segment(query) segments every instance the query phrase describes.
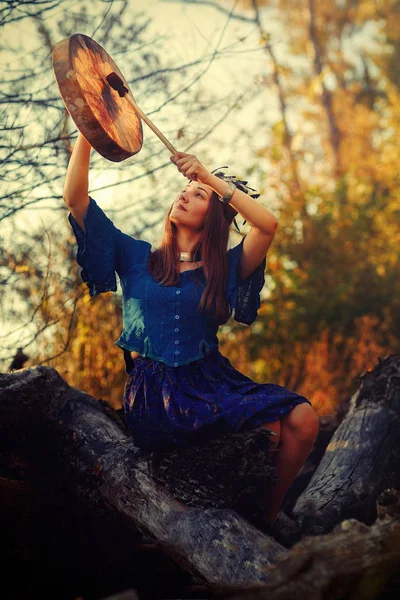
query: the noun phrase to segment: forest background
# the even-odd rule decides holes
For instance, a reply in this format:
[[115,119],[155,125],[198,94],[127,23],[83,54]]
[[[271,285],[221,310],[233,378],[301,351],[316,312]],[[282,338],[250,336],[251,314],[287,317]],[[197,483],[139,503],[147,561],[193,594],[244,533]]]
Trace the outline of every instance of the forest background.
[[[400,2],[393,0],[245,0],[237,2],[98,0],[51,0],[3,2],[0,11],[2,72],[0,79],[0,221],[0,371],[7,371],[18,348],[30,358],[23,366],[52,365],[69,384],[120,407],[126,376],[122,352],[114,343],[122,331],[121,290],[90,298],[76,262],[76,245],[62,197],[65,174],[78,131],[63,104],[52,70],[51,55],[55,43],[75,33],[85,33],[102,45],[120,67],[139,105],[179,150],[194,153],[209,169],[224,166],[260,191],[260,200],[279,220],[278,230],[267,256],[266,278],[258,319],[249,327],[231,320],[219,329],[220,350],[241,371],[258,382],[277,383],[308,397],[320,416],[333,414],[357,390],[361,375],[386,355],[398,352],[400,337],[400,199],[399,154],[400,142]],[[121,163],[111,163],[92,150],[89,191],[119,229],[158,246],[164,214],[184,183],[158,138],[143,125],[145,143],[139,154]],[[236,245],[249,228],[238,218],[241,234],[232,229],[230,246]]]

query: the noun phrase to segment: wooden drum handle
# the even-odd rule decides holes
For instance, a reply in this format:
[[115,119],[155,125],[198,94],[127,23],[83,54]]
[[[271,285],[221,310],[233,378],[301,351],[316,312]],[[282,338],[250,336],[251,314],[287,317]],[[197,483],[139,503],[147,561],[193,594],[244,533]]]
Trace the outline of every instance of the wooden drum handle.
[[134,100],[129,94],[129,90],[125,87],[122,80],[117,73],[113,72],[106,76],[106,78],[110,86],[119,93],[120,97],[125,97],[132,106],[136,111],[144,122],[148,125],[164,144],[171,153],[176,155],[177,151],[167,139],[138,106]]

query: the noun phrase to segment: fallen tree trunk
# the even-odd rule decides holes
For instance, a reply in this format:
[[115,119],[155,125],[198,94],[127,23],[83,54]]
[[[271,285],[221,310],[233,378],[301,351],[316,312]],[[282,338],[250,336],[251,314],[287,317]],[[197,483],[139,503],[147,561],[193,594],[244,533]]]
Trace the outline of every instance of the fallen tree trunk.
[[379,499],[382,504],[378,504],[379,517],[374,524],[370,527],[354,519],[346,520],[339,524],[329,534],[321,536],[307,536],[296,544],[285,558],[269,569],[268,583],[249,587],[244,591],[224,594],[225,600],[288,600],[292,598],[299,600],[326,600],[326,598],[364,600],[389,600],[400,596],[400,493],[392,489],[389,493],[383,493]]
[[[104,515],[110,511],[123,519],[128,527],[139,530],[157,541],[158,546],[184,569],[197,576],[210,585],[221,584],[235,588],[253,581],[263,581],[265,570],[288,551],[270,537],[266,536],[233,511],[226,508],[191,508],[175,499],[167,489],[151,475],[150,471],[160,469],[161,462],[156,458],[154,465],[150,455],[133,446],[117,419],[109,418],[97,401],[88,395],[70,387],[52,368],[38,367],[34,369],[0,375],[0,406],[2,431],[15,428],[23,438],[24,455],[41,468],[41,475],[56,485],[66,486],[97,514]],[[263,447],[266,448],[267,430],[234,435],[251,441],[258,435],[263,437]],[[238,474],[233,473],[233,482]]]
[[[135,535],[142,532],[155,541],[160,549],[187,572],[196,576],[219,594],[232,590],[247,589],[254,584],[271,583],[272,574],[290,554],[288,549],[305,534],[316,534],[329,531],[344,518],[365,520],[371,524],[376,510],[376,498],[383,489],[398,486],[399,460],[398,448],[399,396],[395,376],[384,386],[382,368],[398,372],[399,357],[390,357],[366,377],[353,405],[332,438],[327,450],[340,440],[338,450],[347,450],[341,459],[340,485],[333,486],[326,505],[319,500],[327,494],[318,487],[334,479],[338,471],[334,452],[327,451],[305,491],[296,502],[293,519],[281,512],[271,536],[265,535],[240,516],[251,517],[264,507],[267,487],[274,480],[267,449],[268,431],[263,429],[233,435],[191,448],[162,455],[148,454],[135,447],[114,410],[105,411],[101,404],[88,395],[67,385],[54,369],[40,367],[11,374],[0,374],[1,440],[19,438],[19,454],[34,465],[37,487],[49,484],[68,491],[82,506],[103,521],[108,519],[113,527],[121,526]],[[343,472],[362,473],[365,482],[369,470],[360,468],[364,456],[370,457],[370,466],[375,461],[372,447],[378,456],[383,447],[387,451],[380,462],[380,472],[375,468],[370,472],[375,476],[367,493],[358,494],[348,488]],[[380,424],[377,432],[369,429],[365,438],[363,428],[358,426],[361,399],[367,414],[380,414],[379,420],[367,419],[368,424]],[[374,375],[384,390],[371,410],[368,403],[368,389],[374,390]],[[386,437],[379,438],[381,422],[387,423]],[[224,460],[226,473],[215,458],[217,451]],[[353,427],[358,427],[359,435],[353,450]],[[321,518],[309,501],[320,502]],[[386,548],[388,564],[392,559],[391,550]],[[364,455],[360,443],[369,449]],[[324,473],[319,485],[314,482]],[[378,445],[368,438],[378,438]]]
[[301,526],[302,532],[310,535],[327,533],[344,519],[355,518],[369,525],[376,520],[376,499],[382,491],[388,488],[400,489],[400,355],[394,355],[379,361],[376,367],[362,376],[360,388],[352,397],[348,411],[342,422],[335,432],[310,482],[295,504],[291,515]]

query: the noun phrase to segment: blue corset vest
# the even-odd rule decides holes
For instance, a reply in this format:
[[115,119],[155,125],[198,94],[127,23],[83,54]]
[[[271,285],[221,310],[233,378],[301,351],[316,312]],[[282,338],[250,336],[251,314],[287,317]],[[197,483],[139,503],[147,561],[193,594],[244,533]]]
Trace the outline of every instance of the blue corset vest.
[[[197,307],[206,284],[203,267],[182,272],[177,286],[166,286],[157,282],[147,269],[147,261],[152,248],[149,242],[133,238],[118,229],[91,196],[90,203],[84,219],[85,231],[83,231],[70,212],[67,217],[78,243],[77,262],[82,268],[80,275],[88,287],[90,296],[109,291],[117,291],[116,273],[118,274],[122,290],[123,331],[114,343],[124,351],[136,351],[142,355],[175,367],[206,357],[218,344],[218,325],[211,317],[199,312]],[[265,281],[266,257],[246,280],[241,279],[238,268],[244,237],[239,244],[228,250],[229,270],[225,296],[236,321],[250,325],[256,318],[260,303],[260,293]]]

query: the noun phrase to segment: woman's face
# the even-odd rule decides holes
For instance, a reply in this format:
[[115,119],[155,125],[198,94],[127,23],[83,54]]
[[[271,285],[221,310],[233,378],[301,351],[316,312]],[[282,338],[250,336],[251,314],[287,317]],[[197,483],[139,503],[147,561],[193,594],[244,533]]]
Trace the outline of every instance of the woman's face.
[[181,192],[177,197],[170,212],[170,220],[177,225],[187,226],[197,230],[202,228],[204,223],[210,200],[213,191],[211,187],[199,182],[191,181],[184,186]]

